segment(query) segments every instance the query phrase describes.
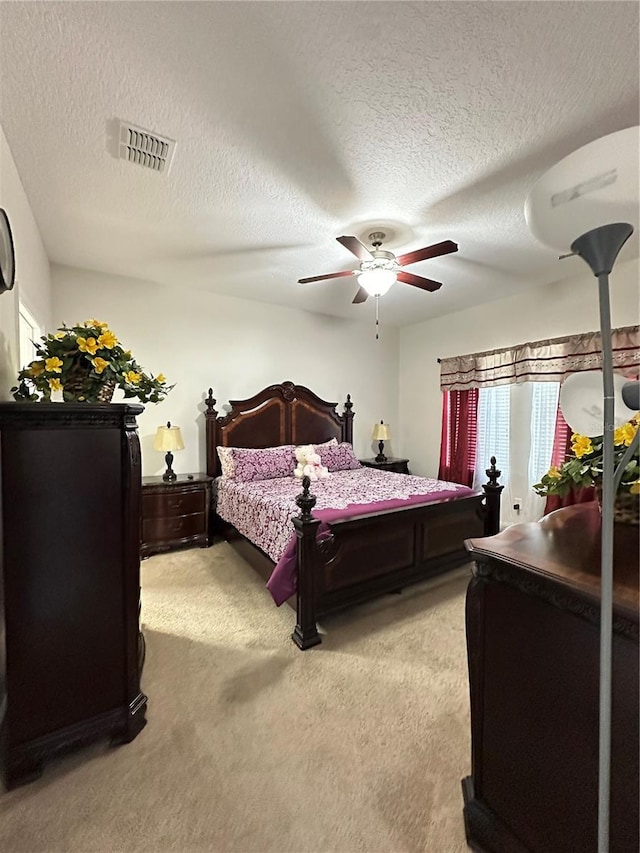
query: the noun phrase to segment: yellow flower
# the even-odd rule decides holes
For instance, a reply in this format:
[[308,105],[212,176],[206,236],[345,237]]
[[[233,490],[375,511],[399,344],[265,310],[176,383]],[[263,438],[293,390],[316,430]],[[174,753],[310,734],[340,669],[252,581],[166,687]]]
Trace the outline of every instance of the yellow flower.
[[633,423],[629,422],[614,430],[614,443],[617,445],[624,445],[628,447],[632,442],[639,427]]
[[109,362],[104,359],[100,357],[96,357],[93,361],[93,366],[96,373],[100,374],[109,366]]
[[61,373],[61,369],[63,364],[62,360],[54,356],[45,360],[45,370],[49,372]]
[[98,346],[96,339],[92,337],[86,338],[80,336],[77,338],[78,348],[81,352],[86,352],[94,356]]
[[107,329],[98,338],[98,343],[101,348],[111,349],[117,345],[118,341],[116,336],[112,332]]
[[67,333],[65,332],[58,332],[53,335],[54,339],[60,340],[66,337]]
[[41,375],[45,371],[45,367],[43,361],[34,361],[29,364],[28,374],[32,377],[37,377]]
[[124,374],[125,381],[130,384],[138,384],[141,378],[141,374],[134,371],[129,371]]
[[166,382],[166,379],[164,375],[165,374],[159,373],[156,378],[157,382],[164,383]]
[[62,384],[59,378],[50,378],[48,381],[49,387],[51,391],[62,391]]
[[100,328],[104,330],[108,329],[108,324],[103,322],[96,319],[89,319],[84,322],[84,327],[93,327]]
[[547,473],[547,477],[554,479],[561,479],[562,475],[558,468],[552,465]]
[[630,488],[630,492],[633,494],[640,494],[640,479],[631,484]]
[[574,433],[571,438],[572,445],[571,450],[578,459],[593,452],[593,448],[590,437],[589,437]]

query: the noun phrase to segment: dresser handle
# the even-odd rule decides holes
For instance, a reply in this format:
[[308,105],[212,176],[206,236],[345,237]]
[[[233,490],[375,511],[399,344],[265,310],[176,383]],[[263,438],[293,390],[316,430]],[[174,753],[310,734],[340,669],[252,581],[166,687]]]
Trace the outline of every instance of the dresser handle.
[[183,499],[179,499],[172,502],[170,500],[169,504],[169,508],[172,509],[178,509],[182,507],[183,505]]

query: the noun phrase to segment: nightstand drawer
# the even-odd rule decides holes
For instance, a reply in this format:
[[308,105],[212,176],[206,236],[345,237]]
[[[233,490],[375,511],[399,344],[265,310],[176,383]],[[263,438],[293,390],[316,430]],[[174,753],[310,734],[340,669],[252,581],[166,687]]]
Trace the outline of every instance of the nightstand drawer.
[[144,518],[142,525],[142,538],[144,543],[149,543],[167,539],[176,540],[202,535],[206,532],[206,520],[203,512],[187,515],[159,518]]
[[209,516],[212,478],[204,474],[178,475],[176,481],[166,483],[158,476],[142,478],[141,546],[140,550],[141,556],[145,557],[175,548],[200,546],[205,548],[210,544],[209,531]]
[[163,518],[186,515],[193,513],[203,513],[205,509],[206,499],[205,489],[200,488],[193,490],[185,491],[175,488],[163,493],[142,494],[142,513],[144,519]]

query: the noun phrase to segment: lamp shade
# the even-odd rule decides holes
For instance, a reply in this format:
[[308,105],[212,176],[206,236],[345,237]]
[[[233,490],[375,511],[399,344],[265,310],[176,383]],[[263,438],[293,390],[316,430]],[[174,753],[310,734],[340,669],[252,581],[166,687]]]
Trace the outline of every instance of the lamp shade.
[[[587,371],[572,374],[564,382],[560,391],[560,407],[565,420],[574,432],[591,437],[603,435],[604,429],[603,377],[602,371]],[[614,427],[620,427],[634,416],[634,410],[626,406],[622,394],[625,383],[625,378],[618,374],[614,374]]]
[[368,270],[358,275],[358,283],[366,290],[369,295],[376,296],[384,295],[396,281],[397,277],[396,273],[391,270],[385,269],[378,268]]
[[632,126],[601,137],[568,155],[545,173],[533,187],[525,203],[525,217],[530,230],[541,243],[560,251],[568,251],[572,243],[581,235],[604,224],[622,222],[638,227],[640,127]]
[[167,452],[184,449],[184,445],[181,433],[180,427],[173,426],[167,421],[167,425],[158,427],[156,433],[154,441],[154,450],[163,452]]
[[372,440],[385,441],[390,439],[390,431],[388,425],[381,422],[375,424],[373,429]]

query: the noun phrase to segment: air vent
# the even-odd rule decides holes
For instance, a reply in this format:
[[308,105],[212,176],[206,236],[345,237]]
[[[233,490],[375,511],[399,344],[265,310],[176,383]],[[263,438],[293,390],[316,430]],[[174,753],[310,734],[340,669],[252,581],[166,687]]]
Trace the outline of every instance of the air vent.
[[168,172],[176,145],[175,141],[128,123],[120,122],[119,154],[120,158],[161,173]]

